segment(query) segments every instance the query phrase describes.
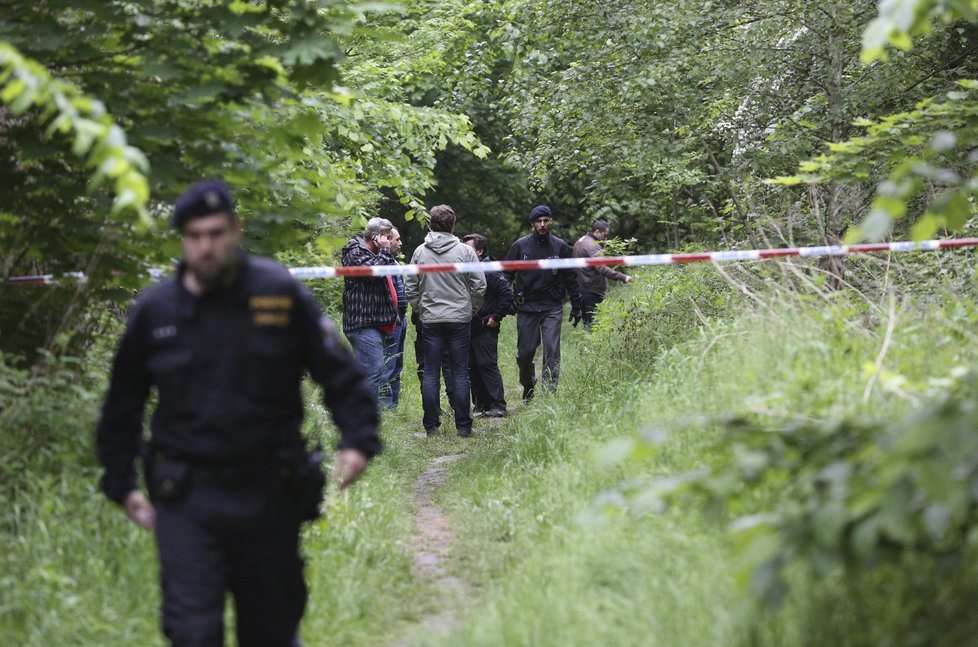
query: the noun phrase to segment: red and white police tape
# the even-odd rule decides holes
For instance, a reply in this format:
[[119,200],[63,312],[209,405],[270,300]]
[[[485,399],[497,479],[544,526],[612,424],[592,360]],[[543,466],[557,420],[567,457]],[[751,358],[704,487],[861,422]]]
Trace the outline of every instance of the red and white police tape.
[[[978,247],[978,238],[857,244],[850,245],[742,250],[693,253],[641,255],[612,257],[568,258],[419,265],[396,265],[331,267],[327,266],[289,268],[292,275],[298,279],[305,280],[325,278],[406,275],[434,273],[470,273],[475,272],[573,269],[592,266],[647,266],[701,262],[731,262],[793,257],[843,256],[879,252],[905,252]],[[10,277],[7,282],[17,284],[56,284],[60,280],[52,275]],[[81,272],[66,273],[63,277],[83,282],[86,278]],[[155,279],[165,274],[163,270],[150,270],[150,276]]]
[[459,273],[478,272],[573,269],[591,266],[644,266],[701,262],[727,262],[792,257],[841,256],[874,252],[892,252],[931,251],[949,248],[978,247],[978,238],[959,239],[912,242],[873,243],[844,246],[830,246],[669,254],[643,255],[612,257],[569,258],[417,265],[398,265],[331,267],[306,267],[289,269],[294,277],[305,280],[320,278],[405,275],[446,272]]

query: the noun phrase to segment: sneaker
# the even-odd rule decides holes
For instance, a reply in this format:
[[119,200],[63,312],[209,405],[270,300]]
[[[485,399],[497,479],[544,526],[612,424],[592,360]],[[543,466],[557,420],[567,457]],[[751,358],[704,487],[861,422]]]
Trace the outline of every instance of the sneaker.
[[503,418],[506,414],[506,408],[494,408],[490,409],[486,415],[491,418]]
[[458,432],[458,436],[464,438],[470,437],[472,434],[472,430],[470,429],[459,429]]
[[522,398],[524,403],[529,403],[532,399],[534,394],[534,390],[533,386],[528,388],[524,388]]
[[473,418],[477,418],[485,416],[490,414],[483,410],[476,410],[472,412],[472,416]]
[[428,437],[432,437],[436,435],[438,431],[438,427],[433,427],[431,428],[427,428],[426,430],[426,434]]

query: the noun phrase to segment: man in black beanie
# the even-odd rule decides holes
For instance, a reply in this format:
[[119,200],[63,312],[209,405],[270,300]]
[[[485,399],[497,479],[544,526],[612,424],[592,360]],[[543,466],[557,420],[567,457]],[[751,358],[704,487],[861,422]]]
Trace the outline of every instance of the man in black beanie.
[[[102,490],[140,527],[155,530],[160,567],[163,631],[173,645],[224,645],[225,596],[230,592],[234,601],[239,646],[294,646],[307,595],[299,546],[300,522],[318,517],[324,479],[316,454],[309,454],[300,432],[303,413],[300,385],[305,370],[320,384],[341,436],[333,472],[342,487],[357,479],[371,457],[380,451],[376,398],[357,362],[338,340],[338,333],[309,293],[278,262],[249,256],[239,249],[242,231],[228,188],[221,182],[200,182],[177,199],[172,222],[182,238],[183,260],[172,275],[142,293],[130,310],[97,430],[97,455],[103,467]],[[143,410],[153,387],[159,395],[148,442],[143,441]],[[136,463],[140,454],[148,500],[138,485]]]
[[[576,324],[581,318],[581,298],[574,269],[561,270],[536,270],[511,272],[510,277],[514,282],[515,310],[517,314],[517,360],[524,401],[529,401],[533,396],[537,380],[535,372],[534,355],[543,340],[543,362],[542,377],[545,388],[556,389],[560,370],[560,342],[564,296],[571,298],[571,319]],[[534,232],[519,239],[511,247],[505,260],[530,260],[571,258],[572,250],[568,243],[549,233],[553,221],[549,206],[541,205],[531,209],[529,219]]]

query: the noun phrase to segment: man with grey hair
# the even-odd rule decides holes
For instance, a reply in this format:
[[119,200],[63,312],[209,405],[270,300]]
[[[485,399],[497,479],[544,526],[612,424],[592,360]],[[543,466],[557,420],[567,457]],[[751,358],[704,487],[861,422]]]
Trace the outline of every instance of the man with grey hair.
[[[397,292],[391,277],[345,277],[343,296],[343,331],[353,348],[355,356],[367,374],[375,399],[383,377],[384,361],[384,349],[388,336],[394,333],[398,317],[398,301]],[[352,237],[342,251],[342,266],[365,266],[390,265],[396,262],[390,250],[393,225],[389,220],[381,218],[371,218],[368,222],[363,235]]]

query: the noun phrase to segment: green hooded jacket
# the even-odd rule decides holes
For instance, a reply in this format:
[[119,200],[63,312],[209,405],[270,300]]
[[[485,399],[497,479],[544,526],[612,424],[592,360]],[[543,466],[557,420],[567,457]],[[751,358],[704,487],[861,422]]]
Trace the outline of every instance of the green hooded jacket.
[[[469,323],[483,303],[487,283],[483,273],[450,273],[446,272],[404,276],[404,282],[407,299],[423,324],[438,323]],[[479,259],[474,251],[450,232],[428,232],[423,244],[416,249],[411,259],[412,264],[435,264],[469,262],[478,263]]]

